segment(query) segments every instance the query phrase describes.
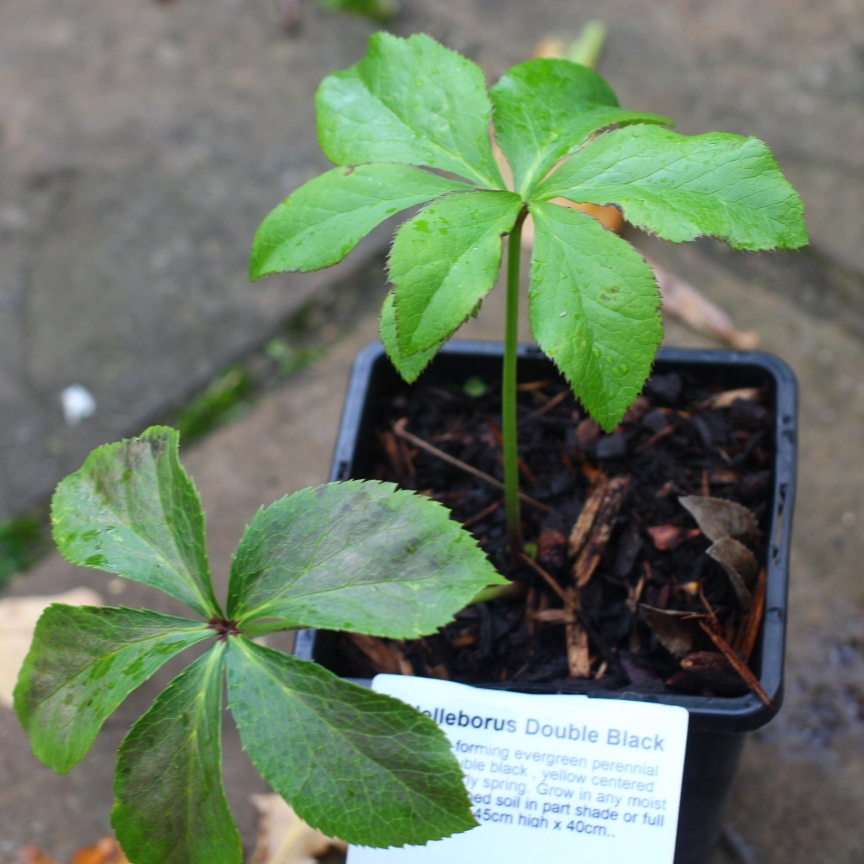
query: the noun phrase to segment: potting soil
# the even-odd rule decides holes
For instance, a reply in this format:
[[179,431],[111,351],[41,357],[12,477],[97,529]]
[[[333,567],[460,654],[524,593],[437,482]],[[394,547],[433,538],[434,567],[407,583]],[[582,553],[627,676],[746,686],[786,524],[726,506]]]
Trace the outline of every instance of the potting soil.
[[340,675],[362,678],[393,669],[387,651],[405,673],[534,692],[587,692],[595,689],[739,696],[748,688],[703,631],[689,627],[687,656],[673,656],[656,635],[639,606],[704,614],[710,604],[730,644],[745,617],[728,575],[705,551],[711,544],[679,501],[682,495],[708,495],[741,503],[754,513],[762,533],[743,540],[764,566],[773,477],[772,415],[763,392],[746,394],[725,407],[711,407],[719,389],[691,373],[654,375],[618,428],[605,435],[560,379],[522,383],[519,392],[519,447],[522,491],[554,512],[522,503],[525,550],[565,591],[573,586],[572,561],[568,554],[568,538],[593,488],[610,478],[631,478],[598,566],[581,592],[579,620],[589,636],[590,674],[572,678],[566,647],[565,625],[548,610],[562,609],[562,599],[531,566],[514,562],[509,550],[501,490],[394,435],[393,424],[407,417],[406,429],[428,443],[498,479],[503,480],[499,383],[472,379],[459,386],[424,380],[390,395],[377,428],[376,450],[367,478],[392,481],[438,500],[453,510],[453,519],[466,523],[497,568],[518,584],[517,595],[469,606],[437,634],[411,642],[381,642],[374,651],[351,636],[341,635]]

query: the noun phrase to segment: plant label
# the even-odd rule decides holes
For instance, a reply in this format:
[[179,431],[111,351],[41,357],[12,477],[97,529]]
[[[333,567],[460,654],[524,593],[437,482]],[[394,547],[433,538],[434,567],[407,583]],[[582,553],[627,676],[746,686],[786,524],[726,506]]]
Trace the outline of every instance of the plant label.
[[535,695],[481,689],[445,681],[394,675],[377,675],[372,689],[398,698],[433,718],[448,737],[462,769],[478,828],[427,845],[382,849],[351,846],[347,864],[475,864],[479,861],[521,862],[535,860],[579,862],[583,864],[669,864],[673,863],[689,713],[683,707],[571,695]]

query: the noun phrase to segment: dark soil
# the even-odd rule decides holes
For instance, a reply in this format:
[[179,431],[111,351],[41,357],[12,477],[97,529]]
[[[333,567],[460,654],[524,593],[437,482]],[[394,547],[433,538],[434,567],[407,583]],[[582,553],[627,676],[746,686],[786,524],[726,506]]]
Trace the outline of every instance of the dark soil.
[[[471,605],[438,634],[414,642],[382,643],[421,675],[536,692],[578,692],[621,689],[731,696],[747,693],[747,687],[701,630],[684,665],[664,648],[639,611],[635,600],[660,609],[705,613],[701,588],[731,642],[744,617],[727,574],[704,552],[710,544],[677,499],[679,495],[710,495],[744,504],[756,515],[762,534],[746,541],[763,566],[773,480],[772,413],[759,398],[716,410],[704,404],[719,391],[692,374],[655,375],[616,431],[605,436],[571,394],[544,414],[535,413],[567,387],[559,380],[519,385],[519,451],[524,464],[522,491],[556,511],[551,515],[523,504],[524,537],[528,553],[565,588],[573,584],[566,542],[594,481],[601,475],[633,477],[599,565],[581,593],[581,621],[589,636],[592,678],[569,678],[564,624],[536,621],[536,612],[562,607],[562,601],[530,567],[512,562],[505,529],[501,491],[392,435],[392,423],[407,417],[407,430],[451,455],[502,480],[499,385],[472,379],[463,387],[421,383],[389,397],[379,428],[369,479],[388,480],[430,496],[452,509],[454,519],[466,523],[499,571],[520,584],[518,596]],[[349,636],[341,635],[339,674],[366,678],[386,668]],[[649,528],[665,526],[666,543],[657,544]]]

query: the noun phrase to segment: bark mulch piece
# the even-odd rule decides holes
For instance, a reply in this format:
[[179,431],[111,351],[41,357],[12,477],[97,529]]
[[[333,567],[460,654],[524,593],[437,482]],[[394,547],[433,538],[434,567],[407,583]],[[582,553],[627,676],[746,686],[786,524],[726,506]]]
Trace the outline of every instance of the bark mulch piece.
[[[523,527],[528,559],[513,559],[508,548],[502,492],[487,479],[503,480],[500,434],[500,384],[490,381],[483,396],[470,395],[458,387],[429,382],[392,392],[380,418],[368,478],[395,482],[444,503],[471,531],[496,567],[519,586],[510,596],[469,606],[437,634],[415,641],[369,645],[339,634],[337,673],[361,678],[396,669],[460,682],[533,692],[581,692],[622,689],[738,697],[749,690],[740,672],[754,652],[764,601],[764,577],[761,573],[754,604],[747,610],[727,571],[707,553],[712,545],[678,497],[707,495],[740,503],[754,514],[759,531],[740,538],[764,569],[773,480],[772,417],[759,390],[722,391],[691,373],[655,375],[617,429],[605,435],[560,379],[525,383],[519,387],[519,449],[522,467]],[[648,621],[658,609],[701,617],[669,616],[663,627],[685,627],[689,654],[673,654]],[[488,478],[466,472],[457,463],[465,463]],[[446,462],[418,440],[448,455]]]

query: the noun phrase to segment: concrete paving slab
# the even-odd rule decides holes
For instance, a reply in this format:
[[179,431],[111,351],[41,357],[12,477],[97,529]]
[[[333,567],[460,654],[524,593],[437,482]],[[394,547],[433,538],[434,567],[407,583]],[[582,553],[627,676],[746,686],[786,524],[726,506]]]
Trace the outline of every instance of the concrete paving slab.
[[[184,400],[228,362],[263,342],[284,317],[333,274],[284,277],[251,288],[244,277],[248,245],[258,221],[278,200],[326,166],[315,140],[312,95],[321,77],[358,59],[373,25],[353,17],[326,16],[305,0],[301,34],[286,40],[272,0],[199,0],[116,2],[109,0],[3,0],[0,17],[0,521],[43,499],[92,446],[136,431],[174,402]],[[552,31],[573,37],[589,17],[603,16],[611,32],[601,68],[628,107],[667,112],[687,134],[721,128],[766,139],[804,195],[816,246],[831,260],[864,273],[861,212],[864,201],[863,19],[855,0],[713,0],[605,0],[601,7],[591,0],[405,0],[394,30],[403,35],[424,30],[480,62],[492,78],[529,56],[534,42]],[[63,423],[58,394],[78,382],[96,396],[97,414],[74,429]]]
[[[864,345],[836,322],[816,321],[775,291],[741,282],[693,247],[676,248],[643,238],[636,240],[652,258],[695,283],[734,316],[740,328],[759,330],[764,348],[781,356],[794,368],[801,384],[800,488],[795,520],[786,705],[777,720],[749,739],[729,810],[729,821],[754,850],[759,864],[851,864],[864,856],[864,648],[864,585],[859,578],[864,514],[864,444],[859,431],[864,409]],[[218,431],[185,453],[183,460],[198,484],[207,513],[212,569],[223,592],[232,550],[256,508],[290,492],[326,479],[347,376],[355,351],[375,337],[375,320],[365,317],[323,360],[262,401],[248,416]],[[171,676],[169,668],[135,694],[107,726],[89,757],[66,778],[57,778],[30,756],[27,742],[11,712],[0,709],[0,745],[4,782],[0,784],[0,858],[14,846],[37,842],[58,857],[108,831],[113,754],[125,730]],[[57,555],[14,583],[5,594],[55,593],[81,584],[101,591],[109,601],[177,612],[177,605],[155,592],[64,563]],[[263,787],[228,729],[225,747],[226,781],[247,844],[253,837],[253,814],[247,796]],[[461,334],[467,338],[497,338],[504,313],[500,285]],[[711,343],[672,321],[667,323],[667,341],[696,347]]]

